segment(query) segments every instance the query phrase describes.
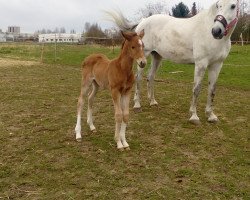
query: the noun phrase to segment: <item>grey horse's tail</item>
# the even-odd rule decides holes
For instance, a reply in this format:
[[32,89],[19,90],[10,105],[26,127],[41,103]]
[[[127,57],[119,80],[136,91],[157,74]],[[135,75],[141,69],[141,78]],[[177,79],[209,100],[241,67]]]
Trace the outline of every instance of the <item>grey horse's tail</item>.
[[138,24],[133,24],[128,20],[125,17],[120,10],[114,10],[112,11],[104,11],[105,15],[105,19],[114,23],[120,30],[125,31],[134,31],[135,27],[136,28]]

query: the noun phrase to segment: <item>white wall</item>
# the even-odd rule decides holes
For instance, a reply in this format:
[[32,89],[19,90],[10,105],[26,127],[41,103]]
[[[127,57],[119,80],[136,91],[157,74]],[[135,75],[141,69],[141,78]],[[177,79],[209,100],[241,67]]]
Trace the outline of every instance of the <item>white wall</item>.
[[39,42],[50,43],[54,43],[56,39],[56,42],[61,43],[76,43],[80,41],[81,39],[81,34],[70,34],[64,33],[61,33],[57,34],[40,34],[39,37]]
[[6,35],[4,33],[0,33],[0,42],[6,42]]

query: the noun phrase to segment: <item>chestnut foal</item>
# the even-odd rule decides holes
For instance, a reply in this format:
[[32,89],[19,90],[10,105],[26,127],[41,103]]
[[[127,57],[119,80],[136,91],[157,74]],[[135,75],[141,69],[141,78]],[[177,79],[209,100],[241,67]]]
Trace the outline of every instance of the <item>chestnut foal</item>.
[[[123,44],[121,52],[118,58],[110,60],[103,54],[94,54],[87,57],[82,64],[82,76],[81,91],[78,102],[77,115],[77,123],[75,129],[77,141],[81,141],[81,114],[84,101],[82,97],[88,95],[88,101],[87,122],[89,125],[91,131],[96,132],[96,128],[93,124],[92,113],[93,100],[99,88],[104,89],[108,89],[111,91],[115,112],[115,119],[116,123],[115,134],[115,140],[117,144],[117,148],[122,150],[124,148],[129,149],[129,145],[126,140],[125,135],[126,128],[129,116],[129,103],[131,94],[131,90],[134,82],[133,65],[134,59],[142,69],[146,64],[146,59],[144,55],[143,43],[141,39],[144,35],[144,30],[138,34],[130,32],[121,32],[125,40]],[[89,90],[92,85],[92,91]]]

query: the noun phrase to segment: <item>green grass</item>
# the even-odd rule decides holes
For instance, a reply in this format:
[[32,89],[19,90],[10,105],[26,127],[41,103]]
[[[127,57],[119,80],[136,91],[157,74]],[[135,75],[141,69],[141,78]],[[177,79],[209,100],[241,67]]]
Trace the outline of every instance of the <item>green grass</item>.
[[[39,61],[41,49],[39,45],[16,44],[0,45],[0,59],[14,63],[4,66],[0,66],[0,145],[0,199],[174,199],[249,199],[250,193],[249,120],[250,106],[249,59],[250,46],[240,47],[234,45],[219,78],[217,92],[215,100],[215,111],[221,121],[217,124],[207,123],[204,112],[206,101],[206,86],[205,82],[199,101],[198,112],[202,122],[201,126],[195,126],[188,123],[189,116],[188,111],[191,99],[193,75],[193,66],[178,65],[165,61],[159,71],[156,78],[163,80],[155,84],[156,97],[159,104],[159,108],[149,107],[146,95],[146,80],[143,81],[143,91],[142,98],[143,112],[136,114],[132,111],[132,99],[130,118],[127,134],[127,138],[131,147],[131,151],[120,152],[116,150],[113,138],[114,134],[114,117],[112,101],[110,95],[107,91],[98,93],[95,103],[94,114],[94,122],[98,132],[94,134],[90,132],[86,124],[86,109],[84,110],[83,125],[84,134],[82,143],[75,142],[74,129],[76,118],[76,104],[80,88],[80,64],[84,57],[93,52],[101,52],[111,57],[116,57],[119,47],[113,53],[111,48],[87,46],[59,45],[56,62],[54,62],[53,46],[45,46],[44,63],[34,62],[31,66],[25,64],[26,60]],[[183,71],[183,73],[171,74],[172,71]]]

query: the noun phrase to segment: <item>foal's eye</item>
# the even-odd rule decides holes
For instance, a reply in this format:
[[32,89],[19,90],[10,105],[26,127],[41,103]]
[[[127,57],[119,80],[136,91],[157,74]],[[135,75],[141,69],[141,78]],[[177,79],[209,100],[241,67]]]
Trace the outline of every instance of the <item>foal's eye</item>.
[[132,46],[132,50],[133,49],[136,47]]
[[234,3],[231,7],[232,10],[236,8],[236,5]]

